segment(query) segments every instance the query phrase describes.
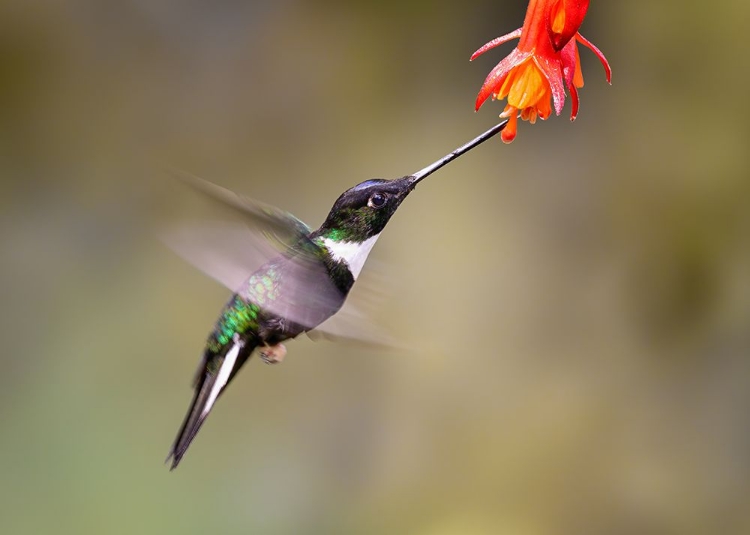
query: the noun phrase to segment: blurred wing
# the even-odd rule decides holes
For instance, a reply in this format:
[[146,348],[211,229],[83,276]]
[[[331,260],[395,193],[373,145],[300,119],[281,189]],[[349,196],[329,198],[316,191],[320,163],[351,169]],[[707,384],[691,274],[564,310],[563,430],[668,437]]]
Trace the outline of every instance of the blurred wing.
[[[240,223],[214,221],[201,224],[174,226],[161,233],[161,240],[177,254],[189,263],[233,292],[237,292],[259,304],[268,312],[310,329],[324,321],[341,307],[345,297],[332,281],[325,266],[320,260],[320,248],[305,236],[298,236],[298,242],[281,254],[267,240],[265,234],[258,234]],[[248,285],[248,280],[257,273],[257,281]]]
[[187,185],[207,199],[214,202],[223,213],[229,212],[245,221],[251,229],[260,233],[280,252],[285,250],[298,242],[299,238],[307,235],[312,231],[310,227],[290,213],[270,205],[246,197],[191,174],[172,169],[171,174],[183,183]]
[[170,227],[162,232],[160,237],[165,244],[185,260],[233,291],[237,291],[253,272],[270,259],[305,239],[312,229],[291,214],[277,208],[243,196],[191,174],[171,169],[171,175],[211,202],[212,214],[223,220],[196,222]]
[[308,337],[315,341],[323,340],[348,343],[381,349],[400,349],[404,346],[389,333],[372,323],[370,318],[353,304],[349,299],[344,305],[340,311],[314,329],[307,332]]
[[378,349],[399,350],[408,349],[404,343],[382,327],[377,325],[373,318],[375,311],[383,309],[390,293],[383,265],[374,260],[368,260],[368,267],[361,275],[350,292],[346,301],[338,313],[307,333],[311,339],[317,341],[324,340],[356,344]]
[[167,229],[161,233],[160,238],[167,246],[186,261],[233,292],[237,291],[253,272],[277,253],[263,236],[252,232],[248,227],[238,223],[222,222],[210,222],[210,223],[175,226]]

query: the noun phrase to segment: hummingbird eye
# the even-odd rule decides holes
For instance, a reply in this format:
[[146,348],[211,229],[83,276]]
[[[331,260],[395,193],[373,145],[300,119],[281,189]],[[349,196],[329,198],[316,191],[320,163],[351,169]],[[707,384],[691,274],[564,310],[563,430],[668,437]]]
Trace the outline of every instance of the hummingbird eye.
[[368,199],[368,206],[372,208],[379,208],[385,205],[386,201],[386,195],[382,193],[375,193]]

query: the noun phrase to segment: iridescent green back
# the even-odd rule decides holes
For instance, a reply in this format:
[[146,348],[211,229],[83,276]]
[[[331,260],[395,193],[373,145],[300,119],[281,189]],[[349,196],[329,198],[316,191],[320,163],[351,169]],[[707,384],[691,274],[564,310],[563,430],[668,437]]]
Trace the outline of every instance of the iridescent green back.
[[236,293],[222,311],[213,331],[209,337],[207,343],[207,349],[213,353],[219,353],[222,347],[229,343],[233,338],[235,334],[243,334],[249,331],[257,330],[258,326],[258,316],[260,312],[260,307],[253,303],[249,303]]

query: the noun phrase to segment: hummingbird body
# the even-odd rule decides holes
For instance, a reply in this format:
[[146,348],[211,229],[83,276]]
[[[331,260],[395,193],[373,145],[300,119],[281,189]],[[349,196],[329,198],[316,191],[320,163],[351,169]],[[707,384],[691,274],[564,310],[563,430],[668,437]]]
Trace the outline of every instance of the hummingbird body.
[[[321,259],[317,282],[307,276],[307,282],[313,283],[310,292],[297,295],[298,282],[294,277],[298,268],[294,263],[295,249],[270,261],[256,271],[230,299],[224,307],[206,342],[203,357],[194,381],[195,395],[190,409],[170,454],[175,468],[220,394],[256,348],[273,348],[285,341],[315,327],[332,315],[342,306],[354,280],[346,266],[341,263],[325,259],[329,252],[321,247],[317,252]],[[284,301],[292,301],[304,308],[304,314],[307,321],[303,324],[272,312],[273,305]],[[314,295],[314,286],[321,286],[331,297],[317,304],[304,301],[307,295]],[[268,364],[278,361],[263,357]],[[308,242],[305,247],[310,248],[314,245]]]
[[280,362],[286,352],[282,342],[314,329],[339,311],[361,271],[369,253],[393,214],[419,181],[465,152],[501,131],[506,123],[501,123],[418,173],[394,180],[376,179],[366,181],[344,192],[337,200],[321,227],[314,231],[289,214],[244,199],[218,187],[202,182],[193,185],[230,206],[271,225],[284,246],[282,251],[251,274],[227,302],[207,340],[202,359],[195,376],[193,401],[167,458],[175,469],[218,398],[253,352],[258,349],[263,360],[268,363]]

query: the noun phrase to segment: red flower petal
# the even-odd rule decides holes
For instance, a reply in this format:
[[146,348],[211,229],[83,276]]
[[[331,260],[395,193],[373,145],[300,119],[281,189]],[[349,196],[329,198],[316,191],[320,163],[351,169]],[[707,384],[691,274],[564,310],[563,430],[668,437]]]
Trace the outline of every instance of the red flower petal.
[[606,58],[602,52],[592,43],[585,38],[578,32],[575,37],[580,43],[588,48],[595,54],[602,64],[606,74],[606,79],[609,84],[611,84],[611,74],[612,76],[611,68]]
[[562,9],[564,13],[564,24],[562,29],[558,32],[554,32],[552,26],[552,20],[548,28],[549,36],[556,51],[560,51],[575,35],[583,22],[589,6],[589,0],[558,0],[558,2],[562,2],[563,6],[553,5],[551,11],[550,16],[556,9]]
[[573,121],[576,119],[578,111],[579,105],[579,99],[577,89],[571,81],[568,85],[569,90],[571,98],[571,104],[572,106],[570,120]]
[[477,96],[475,104],[475,110],[478,110],[491,94],[498,91],[509,72],[513,67],[521,63],[533,54],[530,52],[522,52],[517,49],[515,49],[499,63],[493,69],[486,78]]
[[487,51],[493,48],[511,40],[520,37],[522,30],[520,27],[519,29],[504,35],[492,40],[484,45],[472,54],[469,61],[473,61],[477,57]]
[[570,86],[573,82],[577,64],[576,44],[575,40],[570,40],[560,52],[560,56],[563,69],[563,74],[566,85]]
[[560,115],[565,101],[565,93],[560,63],[555,57],[551,58],[542,56],[535,55],[533,58],[536,64],[544,74],[550,85],[556,115]]

